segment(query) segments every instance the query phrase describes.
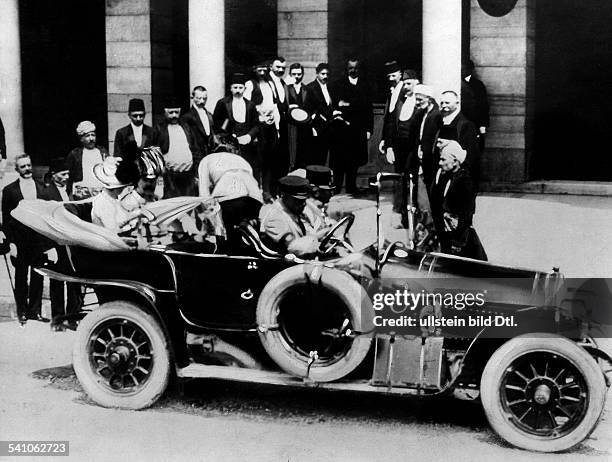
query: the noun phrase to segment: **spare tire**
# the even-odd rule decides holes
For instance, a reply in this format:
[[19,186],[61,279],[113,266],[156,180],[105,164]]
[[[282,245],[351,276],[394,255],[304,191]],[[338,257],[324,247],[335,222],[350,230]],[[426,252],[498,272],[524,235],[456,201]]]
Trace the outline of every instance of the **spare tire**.
[[372,342],[372,309],[371,302],[362,286],[347,274],[335,269],[306,264],[292,267],[279,273],[266,285],[259,298],[256,313],[260,339],[268,355],[287,373],[321,382],[338,380],[352,372],[366,357]]

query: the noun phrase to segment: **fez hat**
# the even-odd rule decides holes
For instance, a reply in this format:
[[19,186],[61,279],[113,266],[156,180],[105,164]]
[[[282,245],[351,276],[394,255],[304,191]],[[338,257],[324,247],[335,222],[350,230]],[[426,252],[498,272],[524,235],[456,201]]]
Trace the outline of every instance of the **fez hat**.
[[50,164],[48,173],[51,174],[69,170],[69,169],[66,163],[65,158],[61,157],[62,158],[55,158],[50,161]]
[[242,73],[233,73],[230,81],[230,85],[239,84],[244,85],[246,81],[246,76]]
[[170,109],[181,108],[181,106],[177,98],[173,96],[168,96],[170,97],[167,97],[164,103],[164,109]]
[[306,178],[309,182],[311,186],[315,186],[324,189],[334,189],[333,177],[333,173],[331,169],[327,167],[319,165],[311,165],[306,167]]
[[393,61],[386,62],[384,65],[386,74],[389,74],[401,71],[401,69],[397,61],[393,60]]
[[129,100],[128,108],[128,112],[135,112],[140,111],[145,112],[145,108],[144,101],[138,98],[134,98]]
[[282,193],[293,197],[299,199],[306,199],[309,197],[310,189],[309,181],[304,178],[289,175],[283,177],[278,180],[279,188]]
[[405,69],[403,72],[402,79],[405,80],[410,80],[408,79],[415,80],[419,80],[419,76],[417,72],[415,70],[409,69]]
[[76,131],[78,136],[82,136],[88,133],[97,131],[96,130],[96,126],[90,121],[83,121],[78,124]]

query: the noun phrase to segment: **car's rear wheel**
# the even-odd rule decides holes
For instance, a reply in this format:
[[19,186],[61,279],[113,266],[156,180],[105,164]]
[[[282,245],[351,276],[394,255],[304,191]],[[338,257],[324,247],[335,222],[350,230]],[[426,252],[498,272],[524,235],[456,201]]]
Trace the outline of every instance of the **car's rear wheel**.
[[591,356],[569,339],[549,334],[529,334],[512,339],[500,347],[490,358],[482,374],[480,390],[484,410],[493,429],[508,442],[520,448],[544,452],[564,451],[582,442],[594,429],[604,408],[606,393],[606,387],[602,371]]
[[81,322],[77,330],[77,336],[73,351],[73,363],[76,374],[86,393],[98,404],[105,407],[133,409],[140,409],[150,406],[161,396],[167,387],[170,375],[170,360],[167,342],[163,331],[155,318],[135,304],[123,301],[112,301],[104,304],[87,315]]
[[[362,287],[348,275],[333,269],[300,265],[289,268],[275,276],[262,291],[257,308],[257,321],[260,328],[260,338],[266,351],[279,367],[290,374],[322,382],[333,381],[344,377],[354,370],[365,358],[370,348],[372,340],[372,334],[363,334],[371,328],[371,304]],[[305,272],[322,272],[312,281]]]

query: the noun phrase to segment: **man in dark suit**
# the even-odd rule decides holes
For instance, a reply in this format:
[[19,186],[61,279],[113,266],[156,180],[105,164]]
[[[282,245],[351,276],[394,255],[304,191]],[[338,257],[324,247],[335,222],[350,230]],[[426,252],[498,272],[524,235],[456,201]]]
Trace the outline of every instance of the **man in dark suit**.
[[473,123],[467,119],[460,110],[459,105],[459,98],[456,92],[452,91],[446,91],[442,93],[440,101],[440,110],[442,117],[442,124],[439,131],[438,142],[439,148],[443,147],[447,140],[452,140],[457,141],[466,152],[466,158],[463,166],[468,169],[476,188],[478,185],[480,170],[480,153],[477,136],[477,131]]
[[128,110],[128,116],[130,120],[130,124],[117,130],[115,135],[113,156],[120,158],[125,151],[126,144],[131,141],[135,141],[138,147],[142,148],[151,146],[153,141],[154,133],[153,128],[143,123],[146,115],[144,101],[141,99],[129,99]]
[[417,151],[421,166],[425,186],[428,190],[431,185],[434,175],[438,168],[438,164],[439,158],[437,157],[436,144],[440,127],[442,123],[442,118],[431,87],[424,85],[417,85],[415,88],[415,95],[417,107],[421,110],[419,124],[418,150]]
[[230,91],[231,95],[220,99],[216,105],[213,114],[213,124],[215,133],[224,133],[234,136],[240,145],[240,153],[249,163],[253,169],[254,176],[261,185],[261,161],[259,158],[255,143],[259,132],[259,116],[255,104],[244,97],[245,87],[245,78],[244,74],[238,73],[233,73],[230,84]]
[[[64,202],[69,200],[66,187],[69,175],[69,171],[66,164],[65,159],[61,158],[51,159],[49,170],[45,177],[45,181],[41,188],[40,199],[52,201]],[[81,290],[79,284],[71,283],[67,283],[67,306],[64,305],[64,284],[62,281],[50,280],[50,295],[52,316],[54,324],[59,324],[61,320],[57,317],[67,314],[75,313],[79,310],[81,301]],[[63,272],[71,273],[70,263],[67,251],[64,246],[56,246],[57,256],[57,268]]]
[[154,145],[159,146],[163,155],[166,168],[164,175],[164,198],[197,195],[195,180],[197,176],[197,170],[201,157],[194,137],[188,125],[180,121],[180,105],[175,98],[169,98],[164,105],[164,120],[155,127]]
[[1,118],[0,119],[0,178],[2,178],[4,174],[4,171],[6,167],[6,162],[7,156],[6,147],[5,130]]
[[195,139],[198,149],[203,157],[210,153],[214,147],[214,140],[213,121],[212,114],[206,108],[208,96],[206,88],[202,86],[195,86],[192,92],[192,105],[188,111],[181,117],[181,121],[189,127]]
[[358,168],[366,163],[368,159],[368,144],[373,128],[373,113],[372,104],[368,95],[368,89],[360,74],[360,64],[358,59],[348,59],[346,65],[346,75],[332,85],[332,93],[337,99],[336,103],[341,115],[335,122],[335,131],[332,143],[332,155],[331,166],[333,170],[337,193],[340,192],[346,175],[346,192],[352,194],[357,192],[356,178]]
[[270,76],[270,80],[271,86],[274,92],[277,118],[276,123],[278,131],[278,145],[274,167],[273,177],[275,181],[284,176],[288,173],[290,162],[288,132],[288,113],[289,109],[288,94],[288,88],[284,78],[286,67],[286,61],[284,57],[278,56],[272,60]]
[[462,75],[461,92],[461,111],[465,116],[469,120],[476,126],[478,133],[479,150],[482,152],[485,146],[485,138],[490,123],[489,106],[487,91],[484,83],[473,75],[475,67],[473,61],[470,59],[463,63],[461,70]]
[[29,156],[24,154],[16,157],[15,162],[15,168],[19,175],[18,179],[4,187],[2,194],[2,207],[3,229],[10,244],[12,262],[15,267],[15,299],[17,307],[17,314],[21,324],[25,324],[28,319],[48,322],[49,320],[41,316],[41,310],[43,283],[43,277],[34,271],[34,267],[45,263],[44,252],[48,250],[44,238],[36,233],[13,218],[10,213],[16,208],[21,200],[25,199],[32,200],[40,197],[41,191],[41,185],[32,178],[32,164]]
[[393,142],[396,133],[397,125],[397,117],[399,113],[399,107],[397,103],[400,102],[400,107],[404,97],[405,89],[402,80],[402,74],[401,69],[396,60],[385,63],[385,69],[387,78],[390,88],[390,92],[387,98],[384,112],[382,137],[379,146],[379,150],[381,154],[385,155],[389,163],[394,163],[395,157]]
[[[289,130],[289,143],[291,155],[291,165],[298,168],[302,168],[306,166],[306,160],[308,149],[312,135],[312,130],[309,121],[298,122],[290,119]],[[303,66],[299,63],[292,63],[289,69],[289,73],[293,83],[287,85],[289,111],[295,108],[305,110],[305,104],[306,96],[308,91],[306,85],[303,84],[304,70]]]
[[316,68],[316,76],[315,80],[306,86],[307,90],[305,102],[305,109],[311,115],[312,127],[312,132],[311,145],[306,162],[307,165],[326,165],[332,136],[332,126],[334,115],[334,100],[328,87],[329,67],[328,63],[319,63]]

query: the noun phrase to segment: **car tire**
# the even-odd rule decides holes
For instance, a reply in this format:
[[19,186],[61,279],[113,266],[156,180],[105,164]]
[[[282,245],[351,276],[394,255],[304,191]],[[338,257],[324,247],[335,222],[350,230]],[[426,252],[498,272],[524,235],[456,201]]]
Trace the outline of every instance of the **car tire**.
[[[347,274],[337,270],[319,266],[299,265],[287,269],[276,275],[265,287],[260,296],[257,308],[257,323],[259,327],[259,335],[264,348],[268,354],[282,370],[290,374],[301,377],[305,377],[318,382],[329,382],[345,377],[361,364],[370,349],[372,341],[371,303],[363,288]],[[353,338],[343,356],[328,363],[313,362],[309,368],[310,356],[292,347],[284,336],[281,329],[268,327],[278,325],[279,304],[289,289],[305,281],[307,271],[321,271],[320,278],[316,283],[337,296],[345,306],[350,318],[351,330],[358,334]]]
[[498,435],[516,447],[533,451],[546,452],[564,451],[582,442],[594,429],[602,413],[606,397],[606,387],[602,371],[594,359],[585,351],[569,339],[551,334],[540,333],[519,336],[503,344],[490,358],[483,371],[480,387],[481,400],[490,425]]
[[166,337],[158,321],[150,314],[135,304],[124,301],[113,301],[104,304],[87,315],[79,325],[73,351],[73,363],[75,372],[85,391],[93,401],[104,407],[130,409],[141,409],[152,405],[166,390],[170,378],[171,362]]

